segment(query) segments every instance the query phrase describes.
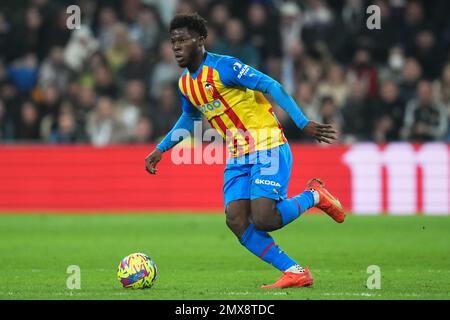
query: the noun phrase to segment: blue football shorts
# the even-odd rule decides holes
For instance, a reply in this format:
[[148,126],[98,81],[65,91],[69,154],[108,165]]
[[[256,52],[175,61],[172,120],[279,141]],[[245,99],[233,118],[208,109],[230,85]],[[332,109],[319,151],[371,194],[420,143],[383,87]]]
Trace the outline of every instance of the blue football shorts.
[[288,142],[284,144],[268,150],[263,150],[248,154],[235,158],[229,158],[224,172],[224,184],[223,188],[225,208],[227,204],[235,200],[248,199],[252,200],[262,197],[270,198],[277,201],[286,199],[287,195],[287,190],[290,178],[292,163],[292,154]]

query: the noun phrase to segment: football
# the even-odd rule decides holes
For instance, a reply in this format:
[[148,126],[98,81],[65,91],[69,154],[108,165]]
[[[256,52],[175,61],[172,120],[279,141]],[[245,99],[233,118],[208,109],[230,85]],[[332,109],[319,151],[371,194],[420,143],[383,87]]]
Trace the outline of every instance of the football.
[[147,255],[143,253],[134,253],[129,255],[122,259],[118,267],[117,275],[119,280],[121,284],[124,288],[141,289],[150,288],[152,287],[157,277],[157,269],[156,265],[152,259]]

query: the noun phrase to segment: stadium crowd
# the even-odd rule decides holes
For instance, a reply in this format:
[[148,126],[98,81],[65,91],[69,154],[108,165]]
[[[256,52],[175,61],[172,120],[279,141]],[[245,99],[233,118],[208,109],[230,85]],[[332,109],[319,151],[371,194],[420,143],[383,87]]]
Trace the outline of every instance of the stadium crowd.
[[[393,141],[450,141],[450,19],[450,0],[425,1],[387,0],[372,1],[356,0],[309,0],[297,1],[267,0],[252,1],[174,0],[149,0],[67,1],[29,0],[25,6],[6,6],[5,1],[0,6],[0,143],[28,142],[58,144],[87,143],[95,145],[156,142],[170,130],[181,113],[177,85],[178,78],[182,70],[175,64],[168,36],[168,23],[175,12],[196,11],[207,19],[209,28],[207,50],[221,54],[232,55],[268,74],[285,86],[308,117],[324,123],[334,123],[339,130],[341,143],[364,141],[388,142]],[[275,109],[289,139],[309,142],[280,108]],[[76,3],[81,9],[82,29],[68,30],[66,7]],[[368,30],[366,7],[372,4],[378,5],[381,15],[381,29]]]

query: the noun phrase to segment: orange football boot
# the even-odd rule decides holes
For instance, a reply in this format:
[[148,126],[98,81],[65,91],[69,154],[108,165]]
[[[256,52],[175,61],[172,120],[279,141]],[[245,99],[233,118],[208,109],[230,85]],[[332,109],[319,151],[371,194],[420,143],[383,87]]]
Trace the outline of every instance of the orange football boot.
[[261,286],[262,289],[289,288],[308,287],[313,285],[313,279],[311,274],[309,271],[308,266],[306,266],[305,271],[301,273],[283,272],[283,275],[274,283],[270,285],[265,285]]
[[319,195],[319,202],[315,206],[323,211],[327,214],[333,219],[337,222],[340,223],[344,222],[345,217],[345,213],[343,208],[341,204],[338,199],[333,196],[325,187],[325,185],[320,179],[314,178],[309,181],[307,185],[306,190],[315,190]]

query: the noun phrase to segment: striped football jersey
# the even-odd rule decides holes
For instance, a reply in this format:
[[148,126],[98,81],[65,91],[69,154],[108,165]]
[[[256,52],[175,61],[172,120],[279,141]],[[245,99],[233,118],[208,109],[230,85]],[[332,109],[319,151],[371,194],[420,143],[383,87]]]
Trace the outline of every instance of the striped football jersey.
[[285,137],[281,126],[274,113],[271,105],[261,91],[254,90],[258,87],[258,82],[264,74],[233,57],[214,54],[207,52],[204,60],[196,72],[192,74],[186,69],[181,76],[178,83],[182,101],[183,110],[190,112],[201,112],[213,128],[215,128],[226,141],[231,156],[235,157],[261,150],[270,149],[283,144],[287,141]]

